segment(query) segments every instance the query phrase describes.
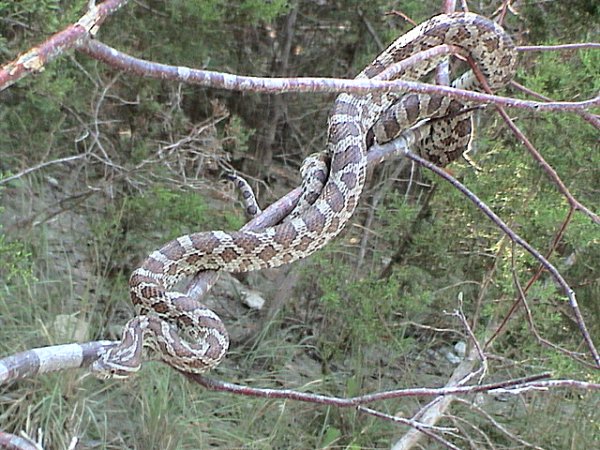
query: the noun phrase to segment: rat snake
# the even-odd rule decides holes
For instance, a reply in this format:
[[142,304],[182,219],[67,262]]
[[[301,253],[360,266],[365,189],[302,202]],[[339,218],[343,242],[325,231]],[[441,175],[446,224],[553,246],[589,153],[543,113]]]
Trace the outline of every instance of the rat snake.
[[[182,278],[204,270],[243,272],[280,266],[306,257],[321,248],[341,231],[355,210],[365,182],[367,141],[389,139],[426,118],[445,116],[466,106],[444,96],[415,94],[399,92],[375,92],[358,95],[343,93],[338,96],[329,119],[328,140],[325,152],[329,172],[316,199],[312,199],[301,211],[279,224],[257,232],[247,231],[228,232],[220,231],[199,232],[179,237],[151,254],[130,277],[130,292],[137,314],[125,327],[121,342],[103,353],[93,365],[93,370],[99,377],[126,377],[140,369],[144,346],[155,352],[154,356],[185,372],[202,373],[216,366],[228,350],[229,338],[223,323],[217,315],[201,303],[172,289]],[[455,13],[436,16],[416,27],[395,41],[357,76],[363,79],[374,78],[392,64],[430,48],[443,44],[455,45],[467,52],[478,67],[492,89],[501,88],[514,76],[516,56],[511,38],[494,22],[472,13]],[[465,134],[470,140],[471,128],[470,120],[455,124],[450,119],[439,121],[435,130],[421,144],[421,154],[439,165],[447,165],[464,150]],[[395,77],[410,80],[419,80],[433,70],[439,62],[439,58],[418,62]],[[468,72],[454,82],[452,86],[480,91],[479,85],[472,73]],[[311,170],[304,174],[311,177]]]

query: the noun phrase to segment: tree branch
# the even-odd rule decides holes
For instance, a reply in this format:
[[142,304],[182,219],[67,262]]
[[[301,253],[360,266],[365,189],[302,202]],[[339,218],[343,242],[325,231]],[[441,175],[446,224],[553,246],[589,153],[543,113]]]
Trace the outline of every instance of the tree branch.
[[67,51],[76,47],[85,39],[96,34],[100,25],[105,21],[108,16],[114,13],[128,2],[128,0],[107,0],[102,3],[90,8],[86,14],[76,23],[55,34],[40,45],[32,48],[15,59],[0,68],[0,92],[26,76],[43,71],[46,65]]
[[433,93],[446,95],[450,97],[480,103],[492,103],[510,107],[540,111],[577,111],[586,110],[600,105],[600,96],[580,102],[539,102],[492,95],[437,85],[399,80],[385,81],[356,79],[352,80],[331,78],[300,77],[296,78],[268,78],[236,75],[228,73],[202,70],[181,66],[175,66],[152,62],[130,56],[96,40],[87,40],[80,45],[79,50],[89,56],[101,61],[114,68],[144,77],[188,83],[203,86],[244,92],[265,93],[282,93],[297,92],[324,93],[347,92],[356,93],[379,92],[399,92],[410,91],[418,93]]

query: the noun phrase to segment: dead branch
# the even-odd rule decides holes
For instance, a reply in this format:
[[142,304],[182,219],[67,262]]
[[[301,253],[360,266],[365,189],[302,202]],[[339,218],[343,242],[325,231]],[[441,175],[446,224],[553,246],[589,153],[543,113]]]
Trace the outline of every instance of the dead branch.
[[43,450],[42,447],[38,445],[34,442],[27,438],[18,436],[8,433],[0,431],[0,449],[7,450]]
[[[513,389],[520,389],[528,387],[536,388],[538,380],[549,378],[550,374],[546,373],[527,377],[482,385],[454,386],[439,388],[412,388],[393,390],[347,398],[343,398],[303,392],[287,389],[254,388],[213,379],[200,375],[183,373],[187,378],[211,390],[220,391],[255,397],[274,399],[285,399],[341,407],[354,407],[388,399],[417,396],[430,397],[435,397],[451,395],[463,395],[484,392],[496,391],[501,388],[504,392]],[[586,383],[585,388],[600,389],[600,385]],[[583,387],[573,383],[573,387]]]
[[98,5],[92,6],[84,16],[76,23],[55,34],[38,46],[32,48],[4,66],[0,68],[0,92],[26,76],[44,71],[46,65],[67,51],[76,47],[82,40],[95,35],[99,27],[105,20],[128,2],[128,0],[107,0]]
[[[444,446],[452,450],[462,450],[433,431],[450,434],[456,436],[457,429],[445,427],[438,427],[426,424],[413,419],[408,419],[383,413],[364,406],[358,406],[357,411],[368,414],[378,418],[400,424],[406,425],[413,428],[412,432],[421,433]],[[391,450],[397,450],[395,444]],[[410,447],[401,447],[405,449]]]
[[586,49],[600,49],[600,43],[592,42],[585,43],[562,44],[556,45],[545,45],[523,46],[517,46],[516,49],[521,52],[542,51],[566,51]]
[[600,367],[600,356],[597,351],[585,324],[576,299],[574,290],[569,285],[556,268],[538,251],[516,233],[482,201],[473,193],[461,183],[446,172],[428,161],[409,151],[405,155],[420,165],[432,171],[437,175],[443,178],[451,184],[470,200],[486,215],[514,242],[523,248],[542,264],[561,287],[569,300],[571,306],[577,318],[577,324],[597,367]]
[[11,382],[61,370],[87,367],[98,358],[100,350],[107,349],[115,345],[115,341],[93,341],[88,343],[76,344],[70,344],[51,346],[28,350],[0,359],[0,386]]
[[349,92],[356,93],[379,92],[399,92],[410,91],[418,93],[434,93],[446,95],[450,97],[478,103],[492,103],[510,107],[540,111],[578,111],[600,106],[600,96],[580,102],[540,102],[524,100],[481,93],[444,86],[399,80],[390,81],[364,80],[353,80],[330,78],[301,77],[295,78],[270,78],[243,76],[227,73],[193,69],[188,67],[167,65],[148,61],[130,56],[96,40],[87,40],[81,44],[78,50],[117,69],[144,77],[189,83],[207,87],[218,88],[243,92],[266,93],[288,93],[292,92],[315,93],[326,93]]
[[[76,49],[116,69],[146,77],[232,90],[269,93],[300,92],[324,93],[335,92],[410,91],[424,93],[440,93],[456,98],[473,102],[494,104],[516,137],[522,142],[569,203],[571,214],[576,208],[589,216],[596,224],[600,224],[598,216],[575,199],[553,169],[505,113],[502,106],[540,111],[575,112],[598,128],[599,118],[588,112],[590,108],[600,106],[600,96],[580,102],[560,102],[544,98],[540,101],[524,100],[456,89],[446,86],[404,81],[366,80],[347,80],[328,78],[258,78],[161,64],[133,57],[92,39],[105,19],[126,4],[127,0],[109,0],[93,7],[76,23],[55,34],[40,45],[31,49],[0,69],[0,91],[27,76],[41,71],[54,59],[69,50]],[[482,348],[476,340],[469,358],[465,359],[446,387],[394,390],[344,399],[285,389],[258,389],[215,380],[198,375],[184,374],[190,380],[212,390],[257,397],[285,399],[345,407],[357,407],[361,412],[410,426],[449,448],[458,448],[432,431],[449,432],[454,430],[433,427],[425,411],[437,419],[455,396],[487,392],[518,394],[526,391],[564,388],[598,390],[600,385],[573,380],[547,380],[550,375],[546,374],[489,384],[463,386],[474,374],[472,370],[477,357],[486,360]],[[373,149],[369,154],[369,164],[374,165],[395,155],[401,154],[436,173],[457,188],[481,210],[515,243],[522,247],[540,262],[540,269],[532,280],[536,281],[544,267],[566,293],[580,330],[596,366],[600,368],[600,357],[589,334],[573,291],[556,268],[540,253],[517,234],[468,189],[448,174],[409,151],[411,140],[401,140]],[[34,349],[0,359],[0,385],[50,372],[73,368],[86,367],[97,358],[100,351],[116,344],[111,341],[98,341],[82,344],[71,344]],[[417,420],[397,418],[363,406],[376,401],[410,396],[435,397],[426,409],[422,410]],[[298,188],[274,204],[242,229],[257,230],[279,222],[293,207],[299,195]],[[95,129],[96,143],[103,157],[90,152],[39,164],[0,181],[1,184],[52,164],[59,163],[90,156],[107,165],[114,165],[98,140],[99,129]],[[194,278],[188,288],[190,295],[199,299],[214,284],[218,274],[205,271]],[[518,47],[519,51],[564,50],[600,47],[596,42],[543,47],[539,46]],[[524,290],[515,279],[520,301],[524,304],[531,326],[533,321],[525,296],[530,282]],[[447,46],[441,46],[416,57],[425,58],[436,52],[450,55],[461,51]],[[0,446],[10,444],[15,437],[0,432]],[[458,315],[474,341],[475,336],[464,316]],[[106,93],[106,87],[97,105],[96,114]],[[447,8],[454,8],[454,2],[446,1]],[[533,326],[532,331],[543,342]],[[115,167],[122,172],[127,170],[123,167]],[[412,64],[411,59],[401,64]],[[382,77],[391,76],[391,70]]]

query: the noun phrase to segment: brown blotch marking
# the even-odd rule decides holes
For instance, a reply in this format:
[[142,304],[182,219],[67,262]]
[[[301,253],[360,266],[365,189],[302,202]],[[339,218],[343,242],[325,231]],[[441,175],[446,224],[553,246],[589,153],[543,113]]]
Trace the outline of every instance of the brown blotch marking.
[[230,248],[226,248],[225,250],[220,253],[219,254],[219,255],[225,263],[229,263],[234,260],[240,257],[240,253],[239,255],[234,249]]
[[134,273],[131,277],[129,281],[129,285],[131,286],[135,286],[144,283],[156,284],[158,282],[153,278],[148,276],[142,275],[138,273]]
[[334,217],[331,222],[327,230],[328,232],[332,233],[338,230],[340,223],[339,218],[335,217]]
[[329,127],[328,132],[328,138],[332,145],[335,145],[345,137],[343,126],[343,124],[339,123],[335,124],[331,124]]
[[307,236],[303,236],[305,237],[302,237],[299,243],[295,248],[301,251],[306,251],[309,247],[312,242],[312,239]]
[[[378,141],[380,144],[388,141],[398,134],[400,130],[400,126],[394,109],[388,109],[385,113],[381,115],[376,127],[378,131]],[[383,137],[381,134],[381,128],[383,128]]]
[[270,245],[267,245],[258,255],[259,258],[266,261],[272,259],[276,254],[277,256],[277,251]]
[[383,71],[386,67],[385,65],[380,62],[376,60],[362,72],[367,78],[372,78],[374,77]]
[[488,52],[492,53],[498,48],[499,42],[498,38],[495,34],[491,34],[489,38],[485,39],[482,43],[487,50]]
[[[450,23],[442,23],[430,29],[425,31],[424,35],[429,37],[433,37],[438,39],[439,41],[444,42],[446,34],[450,26]],[[438,45],[438,43],[429,45],[425,47],[429,48],[434,45]]]
[[350,122],[346,122],[344,123],[336,123],[331,125],[329,131],[329,135],[330,139],[333,144],[337,143],[342,140],[347,136],[360,136],[361,132],[360,128],[354,123]]
[[169,308],[165,302],[157,302],[152,305],[152,309],[157,313],[160,314],[164,314],[168,312],[169,310]]
[[360,163],[362,156],[362,149],[357,145],[354,144],[346,146],[341,152],[335,154],[333,159],[331,163],[331,171],[334,172],[341,170],[349,164],[356,164]]
[[324,192],[325,198],[327,198],[331,209],[336,213],[340,212],[343,208],[344,204],[344,196],[337,186],[332,183],[330,183],[325,186]]
[[247,272],[253,268],[254,268],[255,271],[257,267],[261,269],[262,269],[266,268],[266,264],[258,262],[258,267],[257,265],[257,261],[252,258],[242,258],[240,264],[240,272]]
[[243,249],[244,251],[249,252],[256,248],[260,243],[259,239],[254,236],[249,234],[242,233],[234,236],[234,241],[235,245]]
[[165,273],[170,276],[176,276],[179,272],[180,269],[178,264],[176,263],[174,263],[170,265],[168,269]]
[[510,54],[511,53],[504,55],[502,59],[501,60],[501,66],[506,67],[510,66],[513,62],[514,55]]
[[292,254],[288,253],[284,253],[282,259],[284,262],[284,264],[287,264],[293,261],[294,260],[294,256]]
[[[317,171],[313,173],[313,175],[321,184],[325,183],[328,177],[327,167],[326,169]],[[329,168],[330,163],[330,159],[329,160],[325,162]]]
[[348,206],[348,210],[352,210],[356,207],[357,203],[358,200],[356,196],[350,196],[347,202]]
[[187,315],[185,314],[181,314],[177,316],[177,321],[182,324],[186,327],[192,327],[194,324],[194,320]]
[[[513,63],[513,57],[511,54],[507,54],[501,59],[500,66],[509,68]],[[505,76],[500,80],[499,81],[500,84],[504,84],[508,83],[511,79],[513,74],[511,71],[506,71]]]
[[[142,288],[141,287],[140,292],[141,296],[146,299],[160,297],[164,292],[164,290],[159,288],[155,286],[146,286]],[[132,293],[131,298],[134,305],[139,304],[141,299],[136,296]]]
[[[178,261],[183,258],[183,255],[185,255],[185,250],[181,244],[175,239],[174,239],[162,248],[159,251],[169,259],[172,261]],[[175,262],[162,269],[162,272],[172,276],[176,275],[179,271],[179,265]]]
[[454,129],[457,135],[461,137],[465,137],[470,135],[472,130],[471,123],[471,119],[469,118],[464,120],[463,120],[458,123],[457,124]]
[[181,295],[171,300],[176,309],[184,312],[187,311],[193,311],[199,307],[200,303],[194,300],[186,295]]
[[273,240],[277,243],[281,245],[286,246],[296,238],[297,232],[295,228],[289,223],[286,223],[282,226],[281,226],[275,234]]
[[413,54],[413,50],[408,47],[404,46],[396,49],[391,52],[391,57],[394,63],[402,61],[406,59],[412,55]]
[[162,248],[159,251],[165,255],[171,260],[178,260],[182,258],[185,253],[185,250],[177,240],[173,240],[167,244]]
[[[382,93],[374,92],[372,93],[371,94],[371,101],[374,103],[380,104],[381,102]],[[362,115],[363,117],[367,117],[369,116],[371,112],[369,103],[365,102],[362,106]]]
[[419,116],[420,112],[420,100],[418,95],[414,94],[411,94],[403,97],[402,102],[406,110],[407,119],[410,124],[416,121]]
[[[322,230],[325,225],[325,218],[323,214],[317,210],[311,210],[311,214],[307,215],[304,219],[308,229],[313,230]],[[323,191],[327,191],[327,185]]]
[[345,101],[336,101],[333,110],[332,115],[341,114],[355,116],[359,115],[359,109],[355,104],[349,103]]
[[458,28],[455,33],[453,37],[453,41],[458,42],[463,42],[471,38],[472,36],[471,32],[466,28]]
[[441,143],[443,146],[448,147],[454,144],[455,140],[456,139],[452,136],[448,136],[440,141],[438,138],[438,143]]
[[163,263],[151,257],[148,257],[144,262],[142,266],[145,269],[150,271],[154,273],[163,273],[164,269],[164,267]]
[[208,345],[208,349],[205,356],[211,359],[215,359],[222,355],[223,351],[220,343],[215,336],[211,335],[206,335],[205,339]]
[[192,254],[187,257],[186,257],[185,261],[191,266],[193,266],[203,257],[197,254]]
[[150,298],[154,297],[156,290],[154,287],[146,286],[145,286],[140,289],[140,291],[141,295],[146,298]]
[[221,245],[220,240],[215,237],[212,233],[208,232],[209,233],[204,232],[202,233],[196,233],[189,235],[191,241],[194,248],[198,249],[202,249],[204,254],[212,253],[215,249]]
[[228,334],[225,325],[222,321],[218,319],[214,319],[206,317],[202,317],[200,318],[199,319],[199,325],[202,327],[208,327],[216,330],[222,334],[226,336],[228,336]]
[[432,94],[434,95],[430,95],[429,103],[427,107],[427,115],[431,116],[432,115],[436,113],[440,108],[443,100],[443,96]]
[[448,113],[450,114],[454,114],[459,112],[463,109],[464,105],[459,101],[455,99],[452,99],[449,104],[448,107]]
[[356,186],[358,178],[355,173],[344,173],[341,178],[342,182],[344,182],[349,189],[353,189]]

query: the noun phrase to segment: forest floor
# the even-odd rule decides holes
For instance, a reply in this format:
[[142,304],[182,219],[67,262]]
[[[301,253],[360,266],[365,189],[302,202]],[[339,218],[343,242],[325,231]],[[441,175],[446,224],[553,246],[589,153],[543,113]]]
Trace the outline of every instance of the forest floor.
[[[402,432],[394,427],[355,417],[356,412],[343,412],[327,406],[296,404],[284,413],[287,402],[236,398],[234,411],[217,412],[219,426],[197,429],[190,438],[178,433],[189,433],[190,419],[180,403],[197,403],[202,410],[210,400],[222,406],[231,402],[231,395],[213,393],[207,396],[202,388],[186,384],[186,379],[174,373],[166,379],[178,389],[156,387],[156,375],[164,377],[169,368],[157,363],[147,364],[133,382],[100,382],[78,374],[33,381],[37,392],[32,399],[27,381],[4,393],[0,411],[2,420],[35,436],[39,418],[61,409],[61,413],[45,425],[63,427],[62,442],[54,437],[53,449],[76,437],[78,448],[204,448],[335,448],[342,435],[351,435],[354,448],[385,448],[385,443]],[[410,347],[401,352],[386,342],[347,343],[324,356],[319,336],[348,331],[323,329],[331,324],[318,302],[318,292],[310,292],[310,259],[289,266],[238,276],[224,274],[204,301],[225,320],[233,342],[228,358],[212,376],[254,387],[280,387],[344,397],[406,387],[443,387],[463,361],[466,340],[452,332],[432,334],[427,327],[413,329]],[[103,240],[102,229],[112,222],[109,196],[95,195],[91,198],[64,200],[66,192],[78,192],[67,172],[62,178],[47,175],[35,179],[35,185],[16,182],[2,192],[2,225],[7,236],[23,238],[32,253],[33,276],[20,293],[29,301],[23,301],[13,319],[6,316],[1,336],[4,350],[23,350],[37,346],[105,338],[116,339],[131,313],[126,291],[126,274],[115,276],[114,267],[128,268],[142,257],[116,251],[120,243]],[[527,422],[532,402],[515,395],[479,395],[472,398],[477,406],[499,420],[511,423]],[[199,194],[207,201],[209,210],[235,212],[239,205],[209,191]],[[410,418],[423,403],[413,398],[392,403],[390,413]],[[556,406],[541,403],[537,406],[553,412],[557,421],[569,421],[576,413],[574,404]],[[283,422],[296,429],[289,435],[271,428]],[[132,423],[126,417],[135,411],[144,416],[143,425]],[[156,235],[135,246],[150,252]],[[162,412],[148,392],[160,392],[158,399],[166,405]],[[20,403],[21,418],[6,416],[14,413],[14,402]],[[172,400],[178,390],[184,390],[189,399]],[[495,373],[495,377],[512,377],[511,368]],[[210,410],[197,420],[212,420]],[[7,327],[18,316],[27,320]],[[595,442],[600,438],[589,435],[584,442]],[[109,321],[98,315],[111,310]],[[119,262],[112,258],[118,254],[127,258]],[[98,335],[98,323],[107,323]],[[158,440],[149,447],[149,435]],[[52,397],[57,394],[64,396],[59,402]],[[46,430],[53,436],[57,430]]]

